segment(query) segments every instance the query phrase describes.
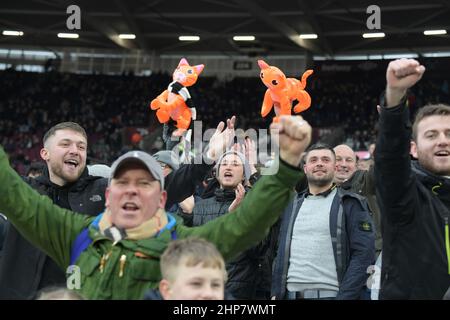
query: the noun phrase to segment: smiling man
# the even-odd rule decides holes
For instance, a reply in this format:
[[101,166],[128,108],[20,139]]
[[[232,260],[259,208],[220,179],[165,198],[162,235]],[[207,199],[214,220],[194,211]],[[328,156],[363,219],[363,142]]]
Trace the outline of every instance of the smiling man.
[[342,144],[335,147],[334,151],[336,155],[336,170],[334,178],[334,182],[339,185],[348,180],[353,176],[357,169],[357,160],[355,152],[347,145]]
[[[49,129],[43,137],[43,147],[40,152],[41,158],[47,163],[42,176],[35,178],[25,178],[26,182],[41,194],[46,195],[58,206],[88,215],[95,215],[104,210],[105,194],[107,179],[90,176],[86,168],[87,146],[87,135],[85,131],[79,124],[72,122],[62,122]],[[65,285],[65,274],[52,259],[25,239],[14,226],[10,225],[7,232],[4,245],[3,256],[0,262],[0,299],[34,299],[40,289],[50,286]]]
[[368,266],[374,262],[374,235],[372,222],[365,199],[360,196],[337,187],[333,183],[335,173],[336,157],[333,149],[323,144],[315,144],[309,148],[304,157],[304,171],[306,175],[308,184],[308,191],[298,194],[294,200],[285,210],[281,224],[278,252],[274,267],[272,285],[272,294],[278,299],[358,299],[362,296],[367,278],[366,270]]
[[[389,63],[386,73],[387,82],[384,107],[380,110],[379,132],[375,152],[375,171],[377,195],[382,212],[383,236],[383,254],[380,299],[442,299],[450,286],[450,239],[449,232],[450,210],[450,106],[442,104],[430,105],[420,108],[411,127],[409,109],[406,105],[406,91],[420,80],[426,68],[414,59],[399,59]],[[410,153],[419,160],[410,161]]]
[[355,153],[352,148],[344,144],[335,146],[334,150],[336,155],[336,169],[334,181],[339,187],[345,190],[356,193],[366,198],[372,217],[375,226],[376,238],[375,243],[376,255],[378,256],[382,249],[381,222],[381,215],[378,203],[377,203],[375,186],[374,171],[373,165],[370,166],[368,170],[358,170],[357,165],[358,161]]

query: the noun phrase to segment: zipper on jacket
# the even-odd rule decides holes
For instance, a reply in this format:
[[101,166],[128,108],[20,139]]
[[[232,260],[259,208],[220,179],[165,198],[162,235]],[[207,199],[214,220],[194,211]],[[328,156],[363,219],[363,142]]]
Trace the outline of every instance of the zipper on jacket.
[[448,273],[450,276],[450,236],[448,220],[449,220],[448,217],[446,217],[444,218],[445,222],[445,239],[446,249],[448,268]]
[[105,268],[106,263],[110,256],[111,256],[112,250],[106,254],[103,254],[103,255],[100,261],[100,265],[99,267],[100,273],[104,273],[103,272]]
[[124,270],[126,261],[126,257],[127,258],[125,254],[122,254],[120,258],[120,264],[119,277],[123,277]]

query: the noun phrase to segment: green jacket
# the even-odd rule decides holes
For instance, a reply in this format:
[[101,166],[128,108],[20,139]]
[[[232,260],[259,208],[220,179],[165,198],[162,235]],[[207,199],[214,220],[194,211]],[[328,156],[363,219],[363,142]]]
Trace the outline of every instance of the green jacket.
[[[161,278],[159,258],[171,239],[171,233],[168,229],[155,238],[140,240],[123,240],[113,245],[111,240],[103,236],[91,226],[89,232],[93,241],[79,257],[76,264],[81,270],[81,286],[80,291],[87,299],[141,299],[147,289],[156,287]],[[91,224],[94,218],[78,214],[54,205],[49,198],[40,195],[26,184],[9,165],[6,154],[0,145],[0,209],[26,238],[49,255],[65,270],[69,265],[72,244],[79,233]],[[205,238],[215,244],[227,261],[239,253],[262,240],[266,235],[292,197],[294,188],[299,176],[299,170],[280,162],[279,170],[275,175],[262,177],[233,213],[225,215],[202,226],[190,228],[179,224],[175,226],[178,239],[193,236]],[[104,264],[104,269],[101,273],[100,261],[103,255],[110,253],[109,257]],[[121,266],[120,257],[126,255],[126,261]]]

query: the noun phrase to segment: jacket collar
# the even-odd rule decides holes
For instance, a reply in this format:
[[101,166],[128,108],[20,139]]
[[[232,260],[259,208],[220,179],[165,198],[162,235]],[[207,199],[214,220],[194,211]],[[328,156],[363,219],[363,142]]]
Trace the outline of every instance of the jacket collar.
[[418,161],[412,161],[411,166],[412,166],[412,170],[416,175],[418,180],[428,189],[434,194],[438,196],[441,199],[448,203],[450,202],[450,179],[445,177],[436,175],[423,168]]
[[320,193],[314,195],[309,192],[309,190],[308,189],[304,197],[313,196],[323,196],[324,198],[328,196],[337,186],[333,183],[331,187],[328,189]]
[[99,179],[102,179],[102,177],[97,177],[91,176],[89,175],[87,167],[86,166],[78,180],[73,183],[68,184],[64,186],[59,186],[51,182],[50,180],[48,168],[49,167],[45,166],[42,175],[36,178],[36,182],[37,181],[41,184],[47,186],[47,187],[56,189],[61,188],[67,188],[71,190],[72,191],[79,191],[84,189],[86,185],[90,183],[91,181]]

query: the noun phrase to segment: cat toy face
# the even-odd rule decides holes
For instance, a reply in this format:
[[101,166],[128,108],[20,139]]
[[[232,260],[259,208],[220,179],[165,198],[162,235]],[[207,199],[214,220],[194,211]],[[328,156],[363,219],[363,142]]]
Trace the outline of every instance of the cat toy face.
[[307,78],[313,73],[313,70],[306,70],[303,74],[301,80],[293,78],[287,78],[283,72],[277,67],[268,65],[267,63],[262,60],[258,60],[258,64],[261,69],[260,77],[265,86],[268,88],[265,93],[261,113],[262,117],[266,117],[271,111],[274,106],[276,116],[273,120],[277,122],[280,115],[291,115],[292,104],[296,99],[297,101],[293,109],[296,114],[309,108],[311,104],[311,98],[307,92],[304,89],[306,85]]
[[267,67],[261,70],[260,77],[262,81],[269,89],[274,90],[280,89],[285,87],[286,77],[282,71],[276,67],[271,66],[267,66]]
[[197,82],[198,76],[202,71],[204,67],[203,63],[202,65],[190,66],[187,61],[183,58],[180,62],[178,66],[175,70],[173,74],[173,80],[178,82],[182,84],[183,86],[187,87],[191,86]]

